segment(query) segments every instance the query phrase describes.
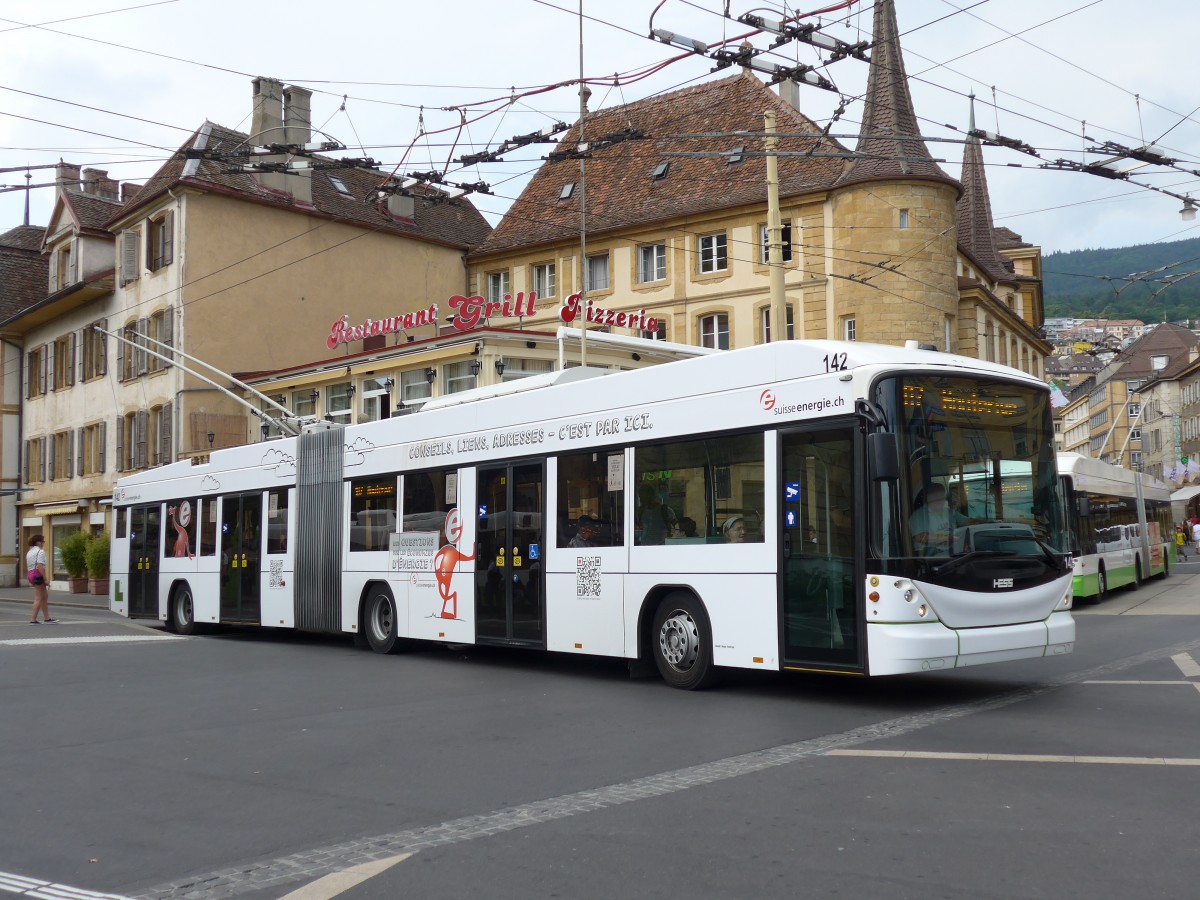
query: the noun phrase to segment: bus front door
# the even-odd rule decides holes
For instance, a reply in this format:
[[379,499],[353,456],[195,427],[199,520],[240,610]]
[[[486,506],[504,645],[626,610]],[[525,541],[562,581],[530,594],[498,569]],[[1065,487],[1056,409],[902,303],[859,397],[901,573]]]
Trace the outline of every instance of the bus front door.
[[220,617],[222,621],[260,623],[260,596],[262,495],[258,492],[237,495],[227,495],[222,498],[220,548]]
[[857,669],[863,666],[859,588],[862,578],[858,573],[861,526],[857,512],[862,508],[860,493],[857,489],[854,428],[826,428],[781,433],[779,459],[781,467],[780,577],[781,657],[784,667],[808,668],[832,665]]
[[544,549],[544,522],[543,463],[536,462],[511,464],[479,469],[477,474],[476,637],[481,642],[544,646],[544,578],[542,560]]
[[131,508],[129,545],[130,551],[128,588],[129,589],[129,617],[158,618],[158,610],[161,509],[158,505]]

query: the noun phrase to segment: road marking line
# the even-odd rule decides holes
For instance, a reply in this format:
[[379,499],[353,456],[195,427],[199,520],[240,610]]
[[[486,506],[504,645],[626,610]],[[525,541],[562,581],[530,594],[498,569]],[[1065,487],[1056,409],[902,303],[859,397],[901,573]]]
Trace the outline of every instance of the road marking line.
[[0,890],[24,897],[40,900],[130,900],[130,898],[120,895],[101,893],[51,882],[26,877],[5,872],[0,872]]
[[1200,759],[1178,758],[1146,757],[1063,756],[1059,755],[976,753],[834,749],[826,752],[824,756],[949,760],[953,761],[1022,762],[1090,764],[1172,766],[1200,766]]
[[284,896],[281,900],[328,900],[352,888],[414,855],[410,852],[384,859],[365,863],[323,877],[314,882]]
[[1194,682],[1174,680],[1155,681],[1153,680],[1091,680],[1082,683],[1089,684],[1113,684],[1136,685],[1189,685]]
[[160,634],[144,634],[142,635],[120,635],[96,637],[80,637],[36,638],[0,640],[0,646],[51,645],[76,644],[120,643],[154,641],[167,641],[188,640],[183,636]]
[[1177,665],[1185,677],[1192,678],[1200,677],[1200,666],[1191,655],[1185,652],[1172,656],[1172,659]]

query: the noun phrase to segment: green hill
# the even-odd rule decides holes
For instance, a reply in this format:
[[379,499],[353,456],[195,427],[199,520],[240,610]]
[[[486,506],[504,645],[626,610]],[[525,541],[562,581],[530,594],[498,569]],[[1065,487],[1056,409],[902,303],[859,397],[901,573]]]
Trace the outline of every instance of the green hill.
[[[1200,319],[1200,238],[1183,241],[1118,248],[1074,251],[1048,254],[1043,259],[1045,315],[1123,319],[1138,319],[1148,322]],[[1129,284],[1121,279],[1133,273],[1146,272],[1165,266],[1171,267],[1148,277],[1144,282]],[[1162,278],[1197,273],[1194,277],[1166,286]]]

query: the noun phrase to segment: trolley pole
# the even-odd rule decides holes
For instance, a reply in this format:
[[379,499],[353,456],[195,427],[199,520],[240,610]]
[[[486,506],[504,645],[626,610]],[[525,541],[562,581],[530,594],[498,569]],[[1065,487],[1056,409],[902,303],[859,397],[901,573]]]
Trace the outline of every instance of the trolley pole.
[[[777,150],[779,141],[776,135],[776,112],[768,109],[764,114],[765,128],[764,148],[766,152],[768,207],[768,258],[769,268],[771,341],[782,341],[787,339],[787,323],[782,244],[782,226],[780,208],[778,162]],[[795,330],[803,338],[803,318],[802,314]]]

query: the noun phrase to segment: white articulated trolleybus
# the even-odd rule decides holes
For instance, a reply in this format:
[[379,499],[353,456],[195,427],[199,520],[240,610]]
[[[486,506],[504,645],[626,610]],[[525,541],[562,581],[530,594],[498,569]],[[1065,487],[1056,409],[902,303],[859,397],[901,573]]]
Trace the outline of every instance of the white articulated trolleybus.
[[[160,619],[181,634],[211,625],[244,624],[359,636],[378,652],[392,652],[413,641],[510,645],[653,661],[666,681],[684,689],[707,685],[722,667],[877,675],[925,671],[1066,653],[1073,649],[1072,580],[1057,475],[1047,386],[1008,367],[948,354],[858,343],[787,341],[618,373],[576,368],[437,399],[412,415],[341,428],[315,423],[294,437],[213,452],[207,464],[178,463],[122,477],[114,492],[111,604],[121,615]],[[1017,481],[1024,501],[1005,502]],[[932,521],[946,521],[939,544]]]
[[1062,453],[1058,455],[1074,569],[1073,597],[1103,600],[1111,588],[1125,586],[1137,588],[1148,577],[1166,578],[1175,551],[1172,532],[1170,491],[1166,484],[1149,476],[1074,453]]

